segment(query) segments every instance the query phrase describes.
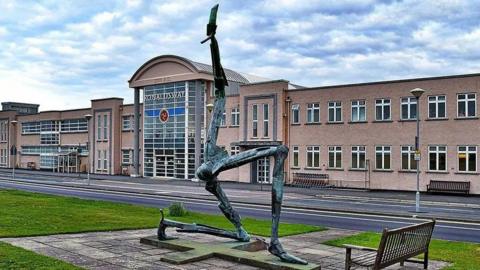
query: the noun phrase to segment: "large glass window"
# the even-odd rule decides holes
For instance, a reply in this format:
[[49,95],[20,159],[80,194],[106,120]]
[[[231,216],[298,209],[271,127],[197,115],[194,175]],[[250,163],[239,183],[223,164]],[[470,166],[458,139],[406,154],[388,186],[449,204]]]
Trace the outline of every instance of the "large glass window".
[[101,140],[102,139],[101,135],[102,137],[102,126],[101,115],[98,115],[97,118],[97,140]]
[[292,124],[299,124],[300,122],[300,111],[299,113],[300,108],[299,104],[293,104],[292,107]]
[[97,150],[97,170],[102,170],[102,154],[103,152],[99,150]]
[[401,162],[402,170],[416,170],[416,165],[417,163],[415,159],[414,158],[415,151],[414,146],[408,145],[410,146],[401,146]]
[[328,167],[332,169],[338,169],[342,168],[342,147],[340,146],[329,146],[328,149],[329,160]]
[[79,118],[81,119],[72,119],[62,120],[61,123],[61,132],[65,133],[84,132],[88,132],[87,121],[86,119]]
[[463,172],[476,172],[477,156],[477,147],[475,146],[458,146],[458,171]]
[[125,131],[129,131],[133,129],[132,122],[132,117],[129,115],[125,115],[127,116],[122,116],[122,130]]
[[405,98],[401,98],[401,119],[404,120],[409,120],[416,119],[417,115],[417,101],[415,97],[403,97]]
[[460,118],[475,117],[476,115],[476,94],[474,93],[470,93],[468,94],[458,94],[457,97],[457,107],[458,115],[456,115]]
[[354,122],[361,122],[366,121],[366,105],[365,100],[354,100],[353,102],[352,100],[351,111],[352,109],[351,121]]
[[256,104],[255,103],[252,107],[252,137],[256,138],[257,136],[258,138],[258,105]]
[[36,134],[40,133],[41,127],[40,122],[23,122],[22,125],[22,134]]
[[351,158],[352,163],[351,165],[352,169],[365,169],[366,167],[366,147],[364,146],[352,146],[352,160]]
[[391,120],[391,103],[390,99],[378,99],[376,100],[375,101],[375,111],[376,111],[375,115],[376,117],[376,121],[382,121]]
[[446,171],[447,165],[447,161],[446,157],[447,151],[447,146],[436,145],[434,146],[429,146],[429,170],[432,171]]
[[269,135],[269,105],[267,104],[263,104],[263,137],[268,137]]
[[108,154],[107,150],[102,151],[104,152],[103,157],[104,155],[103,164],[103,170],[106,171],[108,170],[108,156],[107,152]]
[[293,146],[292,149],[293,155],[292,164],[293,162],[292,166],[295,167],[299,167],[299,147],[297,146]]
[[0,149],[0,167],[7,167],[8,163],[7,165],[8,155],[8,149]]
[[430,96],[429,95],[428,100],[429,118],[433,119],[438,118],[445,118],[446,116],[446,96],[444,95],[440,95],[438,96]]
[[231,109],[231,126],[239,126],[240,120],[240,114],[239,107],[235,107]]
[[320,166],[320,147],[318,146],[307,146],[307,167],[310,168],[319,168]]
[[389,146],[376,146],[375,149],[376,165],[376,169],[379,170],[390,170],[391,168],[391,147]]
[[6,142],[8,137],[8,124],[9,122],[5,120],[1,121],[0,122],[0,142]]
[[104,140],[108,140],[108,115],[104,115],[103,117],[104,121],[103,126],[104,136]]
[[319,123],[320,121],[320,104],[318,103],[312,103],[307,105],[307,123]]
[[128,165],[132,164],[132,154],[133,150],[129,149],[122,149],[122,165]]
[[342,120],[342,105],[340,101],[331,101],[333,102],[328,102],[328,121],[331,122],[341,122]]
[[59,143],[59,134],[57,133],[44,133],[40,134],[40,144],[45,145],[58,145]]

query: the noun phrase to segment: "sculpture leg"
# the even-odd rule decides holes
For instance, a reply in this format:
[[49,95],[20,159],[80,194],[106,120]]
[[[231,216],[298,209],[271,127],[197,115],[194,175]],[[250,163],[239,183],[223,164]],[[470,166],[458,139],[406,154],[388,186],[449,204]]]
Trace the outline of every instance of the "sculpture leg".
[[206,190],[215,195],[219,202],[218,206],[227,219],[236,227],[237,232],[238,240],[245,242],[247,242],[250,240],[250,236],[243,227],[241,223],[241,219],[239,214],[236,211],[231,205],[226,194],[224,192],[217,180],[214,178],[206,182]]
[[283,197],[284,175],[284,161],[288,154],[288,147],[281,145],[283,146],[279,146],[274,156],[275,161],[273,173],[272,196],[272,232],[270,245],[269,252],[278,257],[283,261],[291,263],[302,264],[307,265],[307,261],[304,260],[289,254],[284,250],[279,240],[278,233],[281,210],[282,203]]

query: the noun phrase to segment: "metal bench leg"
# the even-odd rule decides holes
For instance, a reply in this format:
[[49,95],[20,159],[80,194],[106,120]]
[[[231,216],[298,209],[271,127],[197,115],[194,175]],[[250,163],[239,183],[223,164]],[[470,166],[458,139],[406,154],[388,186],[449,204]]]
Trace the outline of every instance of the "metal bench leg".
[[424,269],[428,269],[428,252],[429,254],[428,250],[427,250],[424,255],[424,261],[423,266],[424,264]]
[[346,248],[345,266],[345,270],[350,270],[351,266],[351,248]]

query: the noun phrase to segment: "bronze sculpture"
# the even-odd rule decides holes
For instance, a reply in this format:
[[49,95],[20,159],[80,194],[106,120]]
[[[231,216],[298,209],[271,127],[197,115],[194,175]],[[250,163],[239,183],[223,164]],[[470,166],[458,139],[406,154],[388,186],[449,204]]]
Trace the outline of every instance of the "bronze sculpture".
[[198,178],[206,182],[206,190],[215,195],[219,202],[219,207],[225,216],[236,228],[236,232],[228,231],[221,229],[199,224],[187,224],[164,219],[162,214],[162,218],[158,230],[158,237],[161,241],[170,239],[165,233],[166,227],[177,227],[179,232],[204,233],[231,238],[241,241],[246,242],[250,241],[250,236],[242,226],[240,215],[237,212],[231,205],[226,194],[221,187],[217,179],[220,172],[234,168],[265,157],[269,157],[273,156],[275,161],[273,173],[272,194],[272,232],[270,244],[268,249],[270,253],[278,257],[283,261],[291,263],[304,264],[308,263],[304,260],[296,257],[286,252],[279,241],[278,232],[283,195],[284,175],[284,162],[288,154],[288,148],[284,145],[269,147],[262,147],[245,151],[233,156],[229,156],[225,150],[217,146],[217,137],[222,115],[225,109],[225,88],[228,84],[224,71],[221,65],[219,49],[217,41],[215,37],[217,25],[216,24],[216,16],[218,8],[218,4],[212,8],[208,25],[207,26],[207,38],[200,43],[211,41],[210,45],[215,89],[215,102],[207,137],[205,153],[205,162],[198,168],[196,173]]

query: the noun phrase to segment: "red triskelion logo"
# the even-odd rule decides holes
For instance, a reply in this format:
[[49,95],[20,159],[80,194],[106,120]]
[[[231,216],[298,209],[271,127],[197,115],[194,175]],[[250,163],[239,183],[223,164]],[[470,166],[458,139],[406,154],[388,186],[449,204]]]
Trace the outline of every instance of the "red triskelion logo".
[[161,122],[164,123],[168,121],[169,115],[168,111],[166,109],[162,109],[159,116]]

